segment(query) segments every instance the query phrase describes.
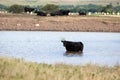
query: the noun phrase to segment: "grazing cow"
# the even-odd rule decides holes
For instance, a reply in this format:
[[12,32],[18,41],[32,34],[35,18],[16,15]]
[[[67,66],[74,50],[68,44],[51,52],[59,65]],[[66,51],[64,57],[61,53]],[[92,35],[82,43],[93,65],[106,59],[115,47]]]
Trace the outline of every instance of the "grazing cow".
[[50,13],[51,16],[56,16],[58,14],[55,12]]
[[35,11],[35,14],[36,12],[38,16],[47,16],[47,13],[46,13],[42,11]]
[[75,42],[62,40],[61,42],[63,42],[63,46],[65,47],[67,52],[81,52],[82,53],[83,52],[83,48],[84,46],[82,42]]
[[87,13],[83,12],[79,12],[79,15],[87,15]]
[[61,10],[59,11],[63,14],[61,15],[68,15],[70,11],[68,10]]
[[70,11],[68,10],[60,10],[50,13],[51,16],[61,16],[68,15]]
[[28,7],[24,7],[24,12],[29,12],[29,13],[34,11],[36,9],[34,8]]

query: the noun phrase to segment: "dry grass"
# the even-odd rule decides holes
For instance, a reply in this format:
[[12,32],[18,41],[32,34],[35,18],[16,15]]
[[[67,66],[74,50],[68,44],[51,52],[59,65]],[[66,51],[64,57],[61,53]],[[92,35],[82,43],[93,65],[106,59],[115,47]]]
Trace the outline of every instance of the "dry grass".
[[118,66],[111,67],[103,66],[103,67],[96,65],[89,64],[82,66],[76,66],[61,64],[51,65],[43,64],[39,64],[31,62],[26,62],[22,59],[17,59],[5,58],[1,57],[3,58],[0,58],[0,80],[120,80],[120,68],[119,64]]
[[[112,17],[102,16],[104,17],[100,16],[65,16],[49,17],[32,16],[28,15],[14,15],[8,14],[10,15],[6,14],[7,15],[3,14],[0,14],[0,30],[16,30],[14,31],[18,30],[31,31],[82,31],[89,32],[87,31],[94,32],[120,32],[120,17]],[[37,27],[36,24],[39,24]]]

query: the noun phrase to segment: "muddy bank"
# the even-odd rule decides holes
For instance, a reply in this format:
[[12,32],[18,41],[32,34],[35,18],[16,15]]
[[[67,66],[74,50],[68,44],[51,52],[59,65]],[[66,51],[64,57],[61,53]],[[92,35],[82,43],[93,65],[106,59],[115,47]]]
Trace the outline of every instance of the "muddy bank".
[[11,30],[9,31],[13,30],[18,31],[24,30],[22,31],[80,31],[87,32],[85,31],[94,32],[120,32],[120,17],[98,17],[82,16],[65,16],[59,17],[61,16],[55,17],[46,17],[34,16],[26,15],[22,15],[0,14],[0,28],[1,32],[3,30]]

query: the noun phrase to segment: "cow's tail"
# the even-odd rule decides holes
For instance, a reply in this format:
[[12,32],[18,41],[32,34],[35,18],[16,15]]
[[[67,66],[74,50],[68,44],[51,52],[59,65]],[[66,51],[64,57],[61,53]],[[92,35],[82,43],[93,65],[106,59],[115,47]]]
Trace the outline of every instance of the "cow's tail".
[[83,51],[84,46],[82,42],[80,43],[82,47],[81,48],[82,53]]

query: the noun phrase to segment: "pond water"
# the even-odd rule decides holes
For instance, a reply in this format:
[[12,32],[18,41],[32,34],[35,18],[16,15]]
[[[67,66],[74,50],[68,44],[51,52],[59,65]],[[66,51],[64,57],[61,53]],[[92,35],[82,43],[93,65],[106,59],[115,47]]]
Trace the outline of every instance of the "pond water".
[[[120,64],[120,33],[112,33],[94,32],[60,32],[34,31],[0,31],[0,56],[5,56],[19,58],[23,58],[27,61],[31,61],[41,63],[53,64],[58,63],[63,63],[76,65],[80,65],[88,63],[103,65],[106,65],[113,66],[117,64]],[[62,38],[63,39],[71,41],[79,41],[83,42],[84,46],[83,55],[65,55],[65,51],[66,51],[61,42]]]

